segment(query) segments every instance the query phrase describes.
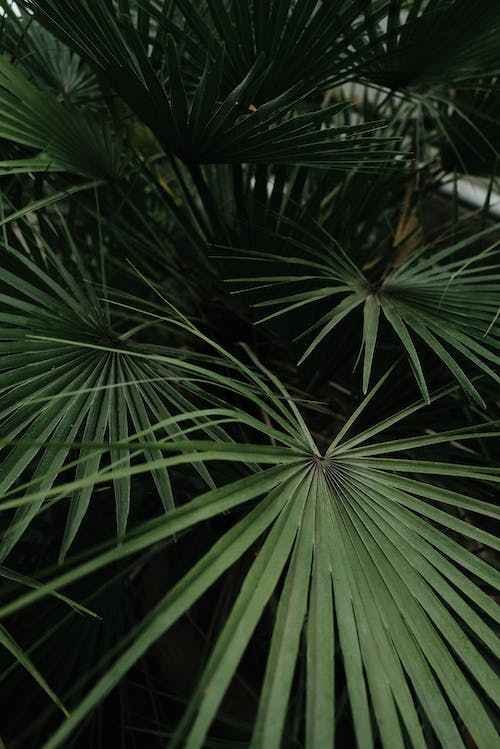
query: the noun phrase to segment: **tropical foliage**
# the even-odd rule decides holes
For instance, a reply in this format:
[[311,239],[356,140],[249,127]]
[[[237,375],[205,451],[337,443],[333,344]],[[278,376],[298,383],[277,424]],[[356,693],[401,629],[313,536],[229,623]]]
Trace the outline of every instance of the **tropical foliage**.
[[[3,0],[0,4],[0,579],[0,747],[46,749],[96,746],[279,749],[410,749],[491,749],[498,744],[498,557],[497,510],[500,358],[500,226],[494,221],[500,145],[500,7],[495,0],[269,0],[263,3],[235,0]],[[483,198],[475,208],[462,202],[459,186],[464,174],[481,186]]]

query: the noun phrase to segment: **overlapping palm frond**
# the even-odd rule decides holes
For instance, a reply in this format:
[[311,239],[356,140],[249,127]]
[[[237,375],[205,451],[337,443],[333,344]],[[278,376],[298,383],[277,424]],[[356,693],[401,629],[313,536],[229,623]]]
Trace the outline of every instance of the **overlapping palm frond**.
[[[229,278],[229,282],[243,286],[246,291],[254,289],[267,298],[257,303],[255,307],[275,307],[274,311],[262,318],[261,322],[301,309],[307,305],[333,301],[332,308],[300,336],[318,331],[300,359],[301,364],[342,321],[356,309],[363,306],[362,344],[364,349],[363,390],[368,388],[381,315],[400,340],[424,398],[428,398],[428,391],[419,357],[411,333],[426,344],[442,361],[473,400],[482,403],[482,399],[473,383],[458,363],[462,357],[498,382],[500,331],[498,288],[498,241],[492,240],[490,246],[465,260],[460,258],[460,252],[475,245],[492,233],[492,228],[482,233],[425,256],[426,248],[412,254],[397,267],[389,268],[382,278],[372,281],[355,266],[333,239],[319,249],[313,249],[292,239],[287,241],[294,254],[285,256],[253,251],[235,251],[236,257],[247,260],[248,266],[260,269],[262,274]],[[272,264],[272,274],[265,271]]]
[[67,171],[86,176],[101,178],[113,178],[119,175],[121,170],[121,160],[120,145],[105,122],[62,103],[48,91],[41,89],[31,82],[15,67],[2,56],[0,64],[0,137],[37,150],[39,154],[26,158],[0,162],[0,173]]
[[[180,42],[160,28],[155,35],[160,37],[161,58],[158,63],[148,42],[153,22],[147,8],[140,5],[120,14],[112,4],[99,0],[83,3],[79,0],[70,0],[62,3],[29,3],[35,14],[107,79],[109,83],[151,129],[167,149],[191,164],[214,163],[297,163],[343,170],[357,164],[369,170],[381,163],[392,164],[399,154],[393,142],[376,134],[383,124],[378,121],[347,127],[334,119],[347,105],[341,104],[301,114],[294,111],[311,91],[299,85],[292,85],[274,95],[257,98],[261,82],[267,73],[265,56],[260,54],[243,70],[229,90],[225,91],[222,85],[223,72],[230,62],[229,50],[212,33],[211,26],[195,24],[204,41],[185,38]],[[189,72],[191,58],[203,51],[203,64],[195,70],[197,76],[195,85]]]
[[[0,746],[52,749],[100,745],[111,729],[116,743],[194,749],[246,746],[252,749],[331,749],[339,745],[364,749],[489,749],[497,745],[498,641],[496,506],[500,337],[498,230],[487,215],[497,162],[500,7],[498,0],[198,0],[0,0],[0,144],[3,150],[0,231],[0,556],[9,566],[0,568],[0,694],[7,718],[0,728]],[[486,205],[466,222],[457,198],[443,198],[443,166],[488,173]],[[29,727],[22,709],[28,683],[37,690]],[[191,649],[182,629],[196,629],[199,646]],[[296,369],[291,342],[296,334],[302,356]],[[264,313],[258,328],[246,302]],[[370,392],[374,371],[387,372]]]
[[218,47],[212,60],[209,52],[201,80],[189,107],[175,44],[170,36],[169,53],[171,131],[166,142],[186,163],[251,163],[300,164],[325,168],[344,169],[364,161],[368,170],[380,162],[389,162],[398,155],[391,142],[372,135],[381,126],[381,122],[350,126],[338,125],[329,126],[348,104],[338,104],[311,112],[285,117],[304,98],[291,89],[276,98],[255,106],[255,91],[263,65],[258,61],[218,107],[214,107],[220,98],[220,73],[224,56],[224,48]]
[[[203,384],[211,379],[206,361],[189,362],[189,354],[180,355],[177,348],[133,343],[134,332],[148,326],[148,318],[140,319],[131,307],[131,314],[135,324],[120,332],[120,320],[112,322],[105,285],[101,290],[103,300],[87,277],[84,267],[72,275],[45,243],[38,262],[8,246],[2,248],[1,341],[2,358],[0,363],[2,468],[0,487],[3,496],[21,496],[35,486],[39,497],[36,503],[21,503],[0,546],[4,557],[24,533],[31,521],[42,508],[52,486],[73,467],[82,487],[72,495],[61,553],[67,552],[89,507],[94,487],[92,476],[106,459],[120,462],[124,475],[113,482],[118,537],[126,531],[131,499],[131,481],[128,470],[140,454],[152,463],[151,473],[165,511],[173,508],[174,501],[168,472],[155,470],[154,463],[160,454],[157,442],[159,434],[174,439],[190,426],[204,424],[210,433],[225,437],[219,426],[209,427],[213,419],[203,413],[218,400]],[[199,417],[191,421],[181,414],[193,411],[194,403],[200,408]],[[205,468],[198,469],[205,482],[213,483]],[[37,465],[31,476],[25,472],[35,460]],[[210,366],[216,368],[216,361],[210,358]]]
[[[262,58],[265,67],[256,94],[257,102],[276,98],[295,86],[303,93],[334,85],[348,72],[353,49],[367,39],[373,26],[385,16],[385,7],[374,7],[370,0],[341,0],[335,4],[306,0],[299,4],[292,0],[275,0],[250,7],[243,2],[226,3],[222,0],[204,0],[197,6],[183,0],[177,0],[177,9],[186,24],[176,23],[163,12],[160,0],[150,0],[139,4],[151,12],[159,27],[190,46],[194,67],[202,65],[203,58],[201,54],[208,32],[223,43],[228,55],[222,73],[223,84],[229,90],[253,67],[258,58]],[[186,27],[191,38],[186,42]]]
[[[365,42],[356,46],[356,54],[351,60],[351,80],[367,84],[368,97],[373,105],[372,118],[383,116],[391,122],[391,112],[400,125],[403,135],[410,128],[418,162],[426,162],[440,148],[446,168],[490,176],[492,167],[497,156],[495,123],[493,118],[488,117],[487,110],[498,97],[499,66],[496,40],[500,29],[500,13],[498,4],[492,0],[478,5],[470,0],[416,0],[410,3],[396,0],[385,5],[383,19],[372,19]],[[376,103],[378,93],[382,94],[380,110]],[[475,106],[470,106],[471,96],[475,101]]]
[[[397,154],[391,141],[376,134],[377,121],[342,127],[335,119],[342,106],[296,114],[310,95],[349,79],[365,79],[396,89],[419,92],[418,85],[463,86],[479,77],[498,75],[496,40],[500,21],[497,4],[491,0],[481,10],[470,0],[442,0],[438,3],[414,2],[409,10],[404,0],[374,4],[365,0],[335,4],[308,2],[300,7],[288,0],[259,5],[251,15],[242,3],[229,4],[214,0],[198,8],[179,0],[167,12],[161,3],[150,0],[120,6],[100,0],[84,3],[79,0],[39,3],[35,0],[26,3],[36,16],[98,71],[153,131],[165,147],[189,163],[274,163],[315,165],[324,168],[345,169],[357,164],[373,170],[374,163],[392,164]],[[451,102],[451,93],[432,89],[431,94]],[[435,44],[426,44],[431,31]],[[318,37],[318,22],[323,30]]]
[[[43,749],[61,747],[74,729],[158,638],[228,569],[259,540],[257,552],[203,672],[197,688],[169,746],[202,747],[245,650],[272,596],[279,602],[250,746],[277,749],[286,742],[285,724],[298,658],[306,659],[305,749],[333,745],[335,722],[334,662],[337,643],[342,654],[358,746],[374,747],[378,735],[384,747],[427,746],[421,722],[442,746],[466,747],[462,724],[480,749],[494,746],[496,731],[487,706],[499,701],[498,682],[489,656],[499,650],[490,621],[498,621],[498,612],[484,587],[497,584],[495,570],[455,540],[461,536],[498,549],[498,539],[470,522],[471,514],[495,519],[499,512],[492,504],[452,489],[447,483],[455,477],[479,482],[479,490],[499,481],[499,472],[484,466],[473,449],[471,464],[429,461],[414,456],[416,450],[499,435],[491,424],[376,443],[373,438],[423,408],[420,401],[357,433],[354,425],[386,379],[387,375],[357,408],[325,451],[318,449],[298,410],[282,387],[268,398],[269,414],[281,413],[282,427],[271,429],[277,446],[241,444],[236,447],[211,441],[192,443],[192,461],[225,458],[271,465],[233,483],[211,490],[165,516],[136,529],[121,547],[106,551],[51,581],[45,589],[56,590],[76,579],[220,513],[240,507],[246,512],[161,600],[124,644],[124,651],[45,745]],[[4,606],[0,614],[12,613],[44,595],[44,588],[31,592]],[[163,443],[165,466],[183,460],[175,443]],[[95,478],[106,482],[117,469],[116,463]],[[456,514],[457,507],[467,512],[467,523]],[[263,422],[262,433],[272,434]]]
[[415,0],[409,5],[403,0],[386,3],[383,21],[372,25],[370,29],[370,44],[357,47],[357,60],[352,62],[357,71],[370,80],[393,89],[401,89],[413,86],[443,84],[450,86],[474,85],[481,76],[497,76],[500,72],[497,40],[500,29],[500,9],[495,0],[486,0],[479,5],[471,0]]
[[2,23],[0,33],[0,47],[3,54],[13,61],[30,77],[34,77],[55,93],[60,100],[71,104],[92,107],[101,95],[100,89],[95,76],[85,63],[75,54],[43,27],[34,21],[32,14],[17,5],[13,8],[11,4],[3,0],[0,4],[0,11],[2,15]]

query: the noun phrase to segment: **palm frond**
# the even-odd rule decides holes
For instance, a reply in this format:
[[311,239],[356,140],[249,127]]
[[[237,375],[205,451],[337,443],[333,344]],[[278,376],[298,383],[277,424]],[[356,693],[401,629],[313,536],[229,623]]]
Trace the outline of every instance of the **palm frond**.
[[394,89],[427,85],[443,84],[458,86],[473,82],[483,76],[496,76],[500,72],[496,38],[500,29],[500,10],[495,0],[487,0],[479,6],[471,0],[417,0],[408,7],[404,0],[396,0],[385,5],[386,12],[380,22],[370,24],[370,42],[364,47],[358,46],[356,59],[353,63],[359,74],[378,83]]
[[[499,702],[498,683],[488,655],[498,653],[498,644],[488,620],[498,621],[498,612],[481,584],[495,585],[497,576],[493,569],[454,539],[450,533],[497,548],[495,536],[456,516],[453,507],[493,519],[499,511],[489,503],[447,488],[447,478],[463,476],[482,485],[499,481],[499,472],[477,463],[444,463],[403,456],[439,443],[475,440],[499,434],[483,426],[374,444],[372,438],[423,406],[419,402],[352,436],[357,418],[375,393],[370,393],[323,454],[316,450],[305,452],[302,444],[274,449],[275,461],[266,447],[260,447],[262,461],[272,460],[276,465],[207,493],[167,515],[160,524],[155,520],[135,530],[119,549],[107,551],[49,583],[50,591],[136,550],[220,512],[260,499],[165,596],[139,627],[128,647],[45,745],[45,749],[61,746],[77,724],[97,705],[131,666],[259,537],[265,535],[206,666],[198,686],[169,746],[201,748],[253,632],[273,593],[279,602],[251,746],[280,747],[302,635],[307,639],[307,679],[306,748],[314,749],[320,737],[331,738],[335,719],[333,673],[335,641],[342,651],[358,746],[376,746],[372,714],[383,745],[405,747],[405,733],[415,747],[426,747],[421,725],[423,714],[442,746],[464,746],[457,715],[480,749],[493,745],[496,732],[484,700]],[[14,611],[44,594],[43,589],[26,594],[3,611]],[[205,457],[230,450],[230,446],[206,444]],[[201,443],[193,444],[193,458],[204,460]],[[321,642],[321,658],[315,646],[319,636],[329,636]],[[472,683],[480,683],[484,699],[477,694]],[[421,477],[440,475],[438,484]],[[259,462],[259,447],[253,447],[253,457]],[[333,631],[334,613],[338,632]]]
[[[498,0],[198,0],[0,0],[0,559],[0,647],[0,697],[4,710],[0,746],[45,749],[99,746],[111,735],[119,746],[206,749],[331,749],[339,745],[363,749],[491,749],[498,744],[498,557],[497,520],[500,334],[499,228],[490,210],[498,190],[498,106],[500,7]],[[459,189],[464,180],[446,169],[485,175],[481,205],[471,212]],[[30,722],[18,706],[30,703]]]
[[[148,54],[148,39],[139,30],[139,20],[147,11],[120,15],[110,4],[97,0],[85,4],[71,0],[64,3],[29,3],[36,15],[68,43],[99,72],[151,129],[167,149],[191,164],[214,163],[297,163],[343,170],[361,162],[368,171],[380,163],[392,164],[399,157],[392,141],[373,134],[383,126],[379,121],[350,127],[336,125],[332,118],[344,109],[344,104],[296,115],[293,110],[311,91],[300,86],[290,86],[273,96],[256,99],[261,81],[266,72],[265,55],[259,54],[242,72],[228,92],[222,89],[222,74],[231,54],[220,41],[212,37],[210,27],[203,26],[203,48],[194,40],[178,43],[170,33],[162,43],[163,60],[160,66]],[[207,40],[211,39],[195,86],[190,85],[190,77],[185,72],[194,49],[205,49]],[[169,84],[164,86],[164,70]]]
[[3,15],[0,33],[0,46],[2,53],[23,70],[29,78],[35,77],[38,82],[43,83],[62,101],[76,105],[85,104],[90,107],[94,107],[101,92],[95,76],[82,60],[44,28],[35,22],[32,15],[21,6],[13,6],[7,2],[0,2],[0,9]]
[[0,162],[0,173],[67,171],[86,176],[112,178],[120,175],[120,150],[118,142],[112,137],[109,127],[91,116],[64,105],[48,92],[41,90],[32,83],[15,67],[2,57],[0,61],[0,136],[38,151],[38,155],[25,159]]
[[[5,291],[1,296],[2,352],[0,387],[3,391],[1,415],[2,471],[1,492],[22,496],[27,487],[38,488],[38,502],[29,504],[21,503],[2,542],[2,557],[8,553],[43,506],[52,486],[69,467],[76,468],[75,479],[84,485],[72,495],[61,553],[66,554],[87,511],[93,491],[93,482],[86,479],[95,474],[106,455],[124,469],[123,477],[113,481],[116,506],[117,533],[120,538],[126,530],[131,498],[131,482],[127,470],[139,454],[153,462],[161,456],[158,437],[173,439],[189,426],[183,413],[194,410],[193,403],[207,406],[216,402],[216,396],[204,389],[203,382],[209,377],[202,363],[190,363],[174,349],[133,343],[128,330],[120,333],[113,326],[106,298],[101,302],[93,286],[83,274],[78,282],[46,245],[43,250],[47,264],[38,263],[7,246],[2,253],[2,275]],[[165,511],[173,508],[174,501],[168,473],[152,469],[151,473]],[[219,427],[208,427],[214,419],[202,410],[192,423],[205,424],[210,433],[225,436]],[[23,480],[26,469],[36,458],[37,466],[29,481]],[[212,479],[204,468],[199,467],[202,478],[210,484]]]
[[[291,0],[279,0],[257,5],[250,10],[245,3],[237,2],[229,5],[220,0],[204,0],[197,8],[185,0],[180,0],[176,4],[185,24],[166,17],[158,0],[140,3],[150,13],[164,33],[170,33],[189,47],[193,67],[200,66],[202,58],[200,52],[209,34],[225,46],[227,55],[222,72],[223,85],[229,90],[251,69],[259,58],[263,59],[264,68],[256,95],[258,101],[273,99],[285,93],[287,89],[297,86],[302,93],[334,85],[347,71],[349,58],[353,48],[365,40],[373,24],[384,17],[386,7],[375,8],[368,0],[341,1],[332,6],[326,3],[319,4],[313,0],[306,0],[299,5]],[[186,40],[186,28],[190,34]]]
[[[431,251],[424,259],[423,250],[412,254],[397,267],[388,270],[380,280],[371,281],[354,265],[333,240],[317,250],[289,238],[288,244],[295,252],[285,257],[264,252],[237,251],[239,259],[245,259],[247,267],[262,267],[262,275],[227,279],[247,290],[254,288],[270,297],[257,303],[255,307],[275,307],[274,311],[262,318],[261,322],[301,309],[307,305],[340,299],[302,335],[318,331],[300,359],[301,364],[344,319],[363,304],[363,320],[362,343],[364,349],[363,390],[368,388],[378,331],[381,319],[391,326],[406,353],[423,396],[428,399],[428,391],[419,357],[410,331],[434,351],[473,400],[482,403],[482,399],[473,383],[456,360],[463,356],[498,383],[498,374],[490,364],[498,366],[499,331],[497,283],[498,279],[497,242],[466,260],[457,259],[463,249],[476,245],[493,232],[494,228],[443,249]],[[266,267],[274,263],[274,274],[266,275]],[[280,286],[288,290],[286,295],[275,295]],[[482,261],[491,258],[487,267]]]
[[6,629],[0,625],[0,645],[8,650],[18,663],[24,667],[46,693],[67,717],[69,714],[64,706],[56,695],[47,683],[45,679],[32,661]]

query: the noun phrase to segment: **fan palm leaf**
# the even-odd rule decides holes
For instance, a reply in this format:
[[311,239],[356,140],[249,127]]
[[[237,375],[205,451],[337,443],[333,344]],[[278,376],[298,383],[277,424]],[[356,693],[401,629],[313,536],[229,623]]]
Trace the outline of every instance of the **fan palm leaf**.
[[[498,641],[496,504],[500,341],[498,229],[487,216],[495,188],[500,8],[497,0],[267,0],[16,0],[0,0],[0,174],[0,556],[10,567],[0,566],[0,679],[6,715],[1,731],[6,746],[62,747],[100,745],[111,727],[122,745],[168,744],[169,748],[332,749],[340,744],[365,749],[491,749],[498,744]],[[456,175],[442,175],[454,165],[489,175],[484,206],[463,222]],[[36,701],[29,726],[17,706],[34,691]],[[376,372],[387,372],[370,391]]]
[[86,176],[112,179],[120,174],[120,149],[117,141],[112,137],[110,129],[105,123],[60,102],[50,92],[42,90],[29,80],[14,66],[2,57],[0,61],[0,137],[7,139],[39,151],[38,155],[25,159],[0,162],[0,172],[34,172],[67,171]]
[[[344,109],[345,104],[297,115],[292,111],[311,91],[301,86],[293,86],[257,101],[256,96],[266,69],[264,54],[260,55],[244,69],[228,92],[222,89],[222,75],[231,53],[212,35],[210,26],[203,26],[203,47],[194,41],[178,43],[170,33],[162,42],[162,62],[160,67],[148,52],[150,21],[141,24],[139,19],[150,18],[141,6],[136,13],[119,14],[111,4],[96,0],[89,3],[71,0],[64,3],[29,3],[35,14],[104,76],[144,123],[148,125],[169,152],[173,152],[189,164],[218,163],[299,163],[335,169],[345,169],[360,162],[369,170],[379,163],[392,163],[398,154],[391,141],[373,134],[383,125],[379,122],[345,126],[332,124],[332,117]],[[206,49],[206,39],[210,41],[194,88],[186,72],[192,49]],[[164,85],[164,69],[168,78],[168,85]]]
[[[0,387],[2,391],[2,469],[1,492],[22,491],[24,471],[36,460],[37,465],[27,486],[38,486],[39,502],[20,506],[2,542],[1,552],[4,557],[24,533],[30,522],[43,507],[45,495],[68,465],[72,444],[81,442],[76,461],[76,480],[85,480],[97,471],[106,452],[125,469],[124,476],[113,482],[118,536],[123,536],[129,515],[131,486],[126,471],[138,452],[153,462],[161,456],[156,443],[158,431],[174,436],[182,432],[183,411],[191,410],[193,401],[212,405],[218,399],[203,388],[208,374],[203,362],[191,363],[175,349],[135,344],[129,340],[129,334],[114,332],[108,302],[99,301],[94,287],[88,283],[82,287],[46,245],[44,251],[48,264],[38,263],[9,246],[2,251],[2,275],[5,291],[0,295],[1,344]],[[74,494],[70,502],[66,532],[62,542],[61,555],[67,552],[89,507],[93,487],[92,480]],[[152,469],[151,473],[165,511],[173,508],[173,497],[168,473]],[[209,474],[202,466],[199,471],[206,482],[211,483]],[[210,418],[202,415],[194,422],[210,424]],[[217,426],[214,433],[223,434]]]
[[[238,251],[239,258],[247,261],[248,267],[256,266],[264,269],[262,275],[227,279],[230,283],[246,284],[246,290],[254,288],[270,298],[257,302],[256,307],[275,307],[274,311],[262,318],[261,323],[308,305],[333,299],[340,299],[301,336],[319,330],[298,362],[303,362],[335,329],[339,323],[356,309],[363,306],[362,342],[364,350],[363,391],[367,392],[381,319],[393,329],[406,353],[423,396],[428,399],[428,390],[412,333],[434,351],[473,400],[482,403],[481,395],[456,360],[463,356],[498,383],[499,343],[498,266],[495,262],[498,242],[493,241],[486,251],[478,252],[467,260],[454,259],[462,250],[480,242],[493,232],[494,228],[422,257],[425,249],[411,255],[397,267],[392,268],[382,279],[372,282],[352,262],[333,240],[320,250],[312,250],[304,244],[289,238],[288,243],[297,253],[285,257],[264,252]],[[285,296],[275,296],[280,286],[297,287],[301,289]],[[265,275],[265,266],[274,263],[274,275]],[[491,257],[492,265],[480,264]]]
[[404,0],[387,3],[383,21],[372,24],[370,31],[370,45],[357,48],[358,58],[354,65],[362,75],[380,84],[395,88],[400,88],[440,84],[459,86],[469,84],[482,75],[496,76],[500,71],[497,50],[496,37],[500,29],[500,10],[495,0],[487,0],[479,6],[470,0],[416,0],[408,7]]
[[17,5],[13,8],[8,2],[0,2],[0,10],[3,16],[0,40],[2,52],[22,68],[29,77],[35,76],[37,81],[44,82],[51,91],[56,93],[60,100],[77,105],[85,103],[90,107],[101,94],[96,78],[83,61],[43,27],[33,21],[32,14]]
[[[378,442],[374,438],[423,407],[418,402],[357,433],[354,425],[387,377],[359,405],[324,453],[316,448],[302,418],[294,424],[302,436],[295,444],[283,433],[284,447],[206,442],[161,444],[172,456],[162,458],[165,467],[185,458],[171,453],[192,449],[192,461],[228,458],[274,464],[228,485],[211,490],[164,517],[137,529],[118,549],[106,551],[7,606],[0,613],[10,613],[87,573],[205,519],[258,499],[166,595],[142,622],[109,672],[101,678],[44,747],[50,749],[63,745],[69,734],[144,652],[259,538],[261,543],[184,716],[169,746],[201,747],[252,635],[273,593],[279,601],[251,746],[281,747],[296,664],[304,637],[307,668],[306,747],[316,748],[321,740],[332,746],[335,720],[334,662],[336,642],[342,652],[358,747],[374,747],[377,732],[384,746],[405,746],[405,733],[414,747],[425,747],[422,714],[443,747],[466,747],[457,720],[458,715],[480,749],[494,745],[497,735],[484,700],[499,702],[498,683],[488,655],[498,653],[498,644],[488,620],[498,621],[498,611],[482,586],[497,584],[496,571],[454,539],[458,535],[497,548],[496,537],[455,515],[453,508],[495,519],[499,511],[490,503],[448,488],[447,480],[462,476],[483,486],[499,481],[499,472],[476,463],[444,463],[413,457],[416,450],[442,443],[456,443],[499,434],[487,426]],[[271,410],[284,408],[282,391],[270,399]],[[97,480],[120,474],[116,463]],[[296,407],[289,401],[288,423],[296,420]],[[484,698],[478,695],[471,683],[479,682]]]

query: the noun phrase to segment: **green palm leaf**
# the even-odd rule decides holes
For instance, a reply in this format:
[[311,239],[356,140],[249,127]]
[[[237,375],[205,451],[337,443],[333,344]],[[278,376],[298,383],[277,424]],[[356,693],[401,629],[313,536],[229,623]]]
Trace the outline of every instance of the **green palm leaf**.
[[449,84],[459,86],[473,82],[481,76],[496,75],[500,72],[496,38],[500,29],[500,9],[495,0],[487,0],[479,6],[471,0],[414,0],[410,6],[403,0],[396,0],[385,5],[386,13],[382,22],[371,24],[369,46],[357,48],[357,60],[352,62],[360,74],[380,84],[395,88],[414,87],[420,85]]
[[[231,51],[214,37],[210,26],[194,27],[203,34],[202,46],[194,39],[177,42],[172,34],[161,45],[162,55],[161,65],[148,50],[148,38],[140,31],[154,25],[142,4],[137,13],[117,14],[111,4],[96,0],[85,4],[77,0],[62,3],[30,3],[38,17],[104,76],[144,123],[148,125],[165,147],[189,164],[218,163],[297,163],[343,170],[361,162],[368,171],[379,163],[393,163],[398,154],[391,140],[378,137],[373,133],[383,125],[379,122],[348,126],[335,122],[332,118],[344,109],[344,104],[301,114],[292,113],[312,90],[293,84],[277,94],[257,98],[261,83],[267,72],[264,52],[245,67],[228,91],[224,91],[222,76],[231,59]],[[189,73],[193,52],[206,49],[207,40],[211,40],[201,66],[196,67],[196,85]],[[168,85],[164,85],[159,69],[167,69]],[[165,36],[165,29],[156,28],[157,35]]]
[[101,93],[96,78],[82,60],[45,29],[34,21],[31,13],[18,5],[14,7],[7,2],[0,2],[0,7],[3,17],[0,41],[2,52],[15,60],[17,65],[22,68],[29,78],[35,77],[39,83],[43,81],[49,90],[56,93],[59,100],[77,105],[85,103],[93,108],[96,102]]
[[[491,749],[498,744],[498,586],[495,490],[500,350],[498,232],[489,210],[496,197],[500,8],[498,0],[198,0],[0,0],[0,174],[0,466],[1,557],[0,629],[4,745],[47,749],[100,745],[110,726],[119,745],[206,749],[332,749],[343,744],[361,749]],[[470,214],[464,207],[455,168],[489,175],[482,208]],[[33,692],[34,708],[28,724],[18,708]],[[370,391],[374,370],[387,372]]]
[[49,92],[40,89],[4,58],[0,58],[0,137],[39,150],[39,154],[29,159],[14,161],[0,162],[0,172],[33,171],[69,171],[86,176],[112,178],[120,174],[120,150],[107,125],[88,115],[62,104]]
[[250,70],[260,56],[266,65],[258,86],[258,100],[272,99],[282,94],[290,87],[299,86],[303,94],[309,90],[334,85],[346,72],[353,46],[362,44],[374,24],[385,15],[386,7],[376,8],[367,0],[341,0],[334,5],[306,0],[299,5],[292,0],[272,0],[268,3],[255,5],[251,11],[244,2],[226,3],[221,0],[206,0],[197,7],[184,0],[179,0],[177,4],[191,35],[187,42],[184,28],[161,12],[161,3],[156,0],[141,3],[141,8],[147,8],[161,29],[188,44],[193,66],[201,64],[200,51],[205,43],[207,32],[222,42],[228,53],[222,73],[224,85],[230,89]]
[[[299,365],[334,331],[341,321],[362,305],[364,310],[362,344],[364,349],[363,390],[367,391],[372,367],[378,330],[382,320],[391,326],[406,353],[423,396],[428,400],[428,390],[415,342],[421,340],[438,356],[473,400],[484,403],[475,386],[458,363],[461,356],[498,382],[498,373],[494,370],[499,364],[498,265],[494,261],[498,252],[495,242],[486,251],[478,252],[467,260],[453,259],[465,248],[472,247],[493,232],[489,230],[423,257],[424,250],[413,254],[398,267],[391,269],[381,280],[372,282],[359,270],[333,240],[319,251],[288,237],[287,243],[295,253],[286,257],[263,252],[238,250],[236,257],[245,260],[248,267],[263,268],[262,275],[227,279],[232,283],[246,286],[246,290],[256,289],[270,297],[257,303],[255,307],[275,307],[274,311],[262,318],[263,322],[315,303],[336,300],[330,309],[299,337],[318,331],[300,359]],[[270,295],[281,287],[288,288],[289,294]],[[265,276],[267,266],[272,263],[277,270]],[[487,258],[492,260],[492,264],[480,264]],[[236,259],[226,252],[225,258]]]
[[[130,465],[141,454],[153,464],[162,455],[157,439],[172,439],[186,428],[183,412],[192,410],[191,402],[214,404],[218,399],[203,384],[209,377],[203,363],[190,363],[173,348],[132,344],[127,333],[118,333],[113,328],[108,304],[99,300],[91,284],[80,286],[48,247],[43,247],[48,264],[37,263],[8,246],[2,253],[2,275],[5,291],[0,295],[1,349],[3,354],[0,366],[2,468],[1,491],[22,494],[25,483],[19,485],[23,471],[36,460],[36,466],[27,487],[38,487],[37,501],[19,507],[2,542],[1,552],[4,557],[24,533],[30,522],[41,509],[56,479],[69,465],[76,466],[75,481],[83,485],[72,494],[61,554],[67,552],[87,512],[93,491],[92,479],[106,455],[123,468],[123,475],[113,481],[118,537],[125,533],[130,507]],[[174,502],[168,473],[162,470],[150,470],[165,511],[172,509]],[[205,424],[210,433],[225,437],[221,427],[208,428],[213,418],[201,414],[193,423]],[[202,478],[210,484],[212,480],[204,467],[198,466]],[[74,443],[77,450],[76,456],[70,452]]]
[[[264,538],[210,656],[198,686],[170,744],[201,748],[245,649],[273,592],[280,598],[251,746],[281,747],[301,636],[307,640],[306,748],[314,749],[320,736],[332,743],[334,721],[333,676],[335,636],[342,651],[358,746],[376,746],[371,713],[384,746],[405,746],[404,730],[415,747],[425,747],[421,723],[423,713],[443,747],[465,746],[457,722],[458,714],[480,749],[494,745],[496,732],[487,709],[471,684],[477,680],[488,700],[499,701],[498,684],[486,653],[498,654],[498,644],[487,619],[498,621],[498,611],[479,583],[495,586],[498,577],[492,568],[449,535],[449,531],[497,548],[495,536],[441,508],[452,505],[493,519],[499,511],[490,504],[447,488],[446,477],[463,476],[481,483],[499,482],[499,472],[481,465],[386,457],[446,442],[473,440],[499,434],[481,427],[374,443],[372,438],[422,407],[419,402],[350,437],[357,419],[375,393],[367,397],[322,455],[309,434],[288,448],[239,445],[240,455],[229,445],[194,442],[191,459],[201,462],[225,453],[232,460],[252,460],[277,463],[232,484],[212,490],[158,520],[136,529],[120,548],[99,555],[0,611],[11,612],[68,582],[217,513],[262,497],[161,600],[138,628],[123,653],[44,747],[60,747],[73,729],[147,649],[264,533]],[[184,460],[188,443],[163,445],[173,457],[164,459],[165,466]],[[438,485],[413,477],[439,474]],[[322,644],[321,661],[316,646],[319,634],[329,636]],[[99,480],[121,473],[112,467]],[[277,408],[277,396],[270,397],[269,405]],[[332,628],[336,615],[338,634]],[[277,585],[284,574],[283,588]]]
[[28,656],[5,628],[0,625],[0,645],[7,649],[14,657],[30,674],[64,714],[68,717],[69,715],[66,709],[57,696],[50,687],[42,675]]

